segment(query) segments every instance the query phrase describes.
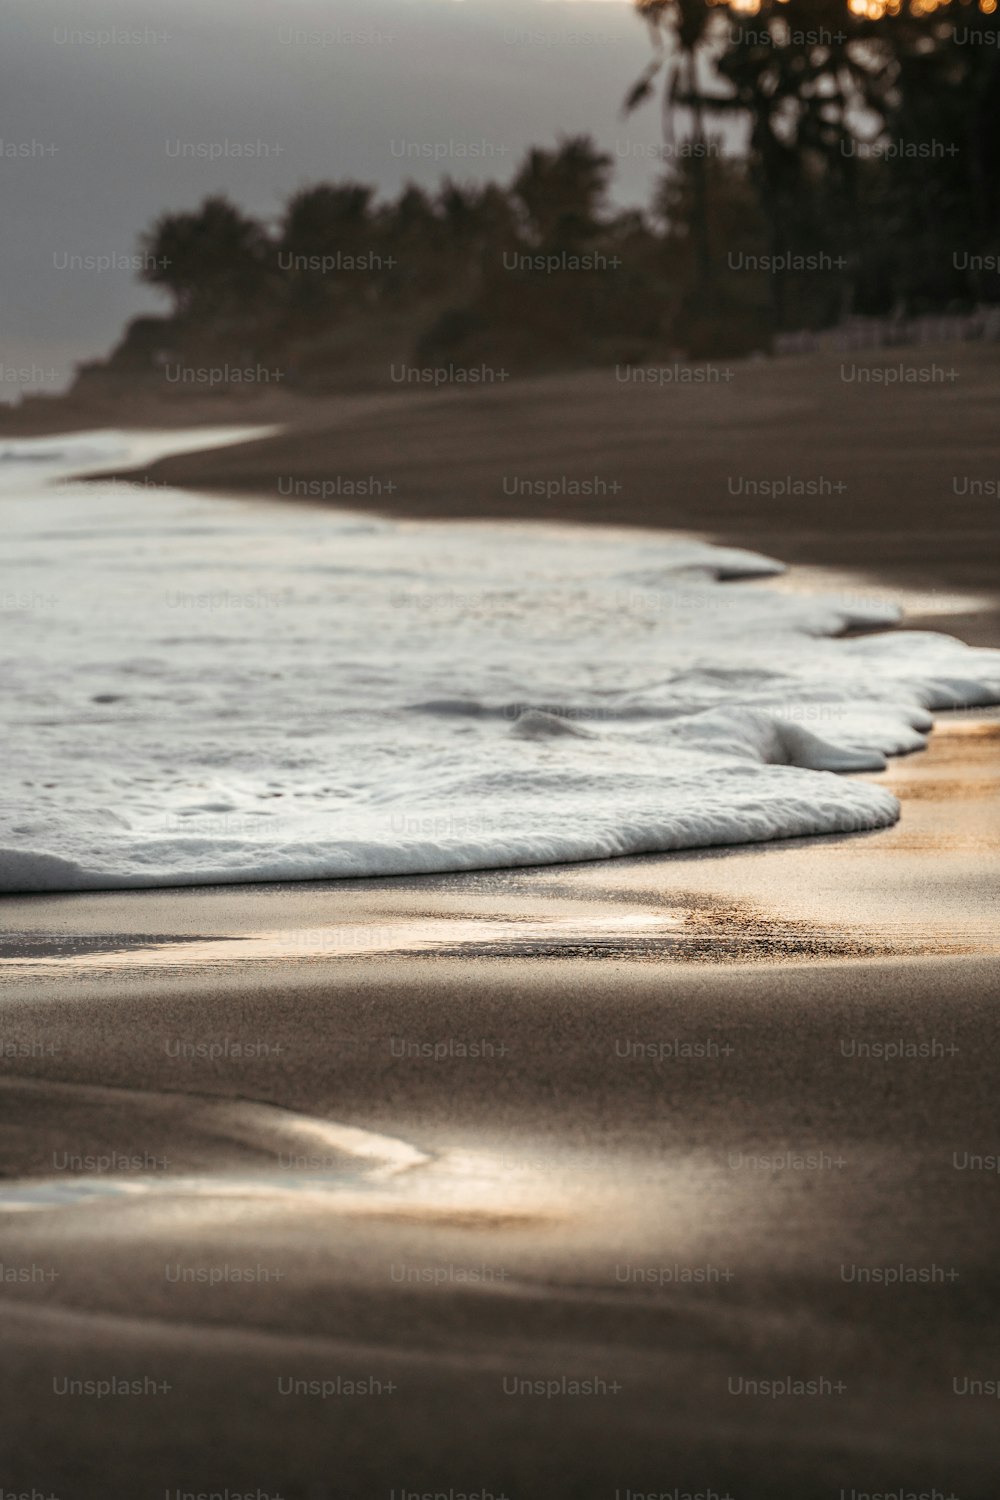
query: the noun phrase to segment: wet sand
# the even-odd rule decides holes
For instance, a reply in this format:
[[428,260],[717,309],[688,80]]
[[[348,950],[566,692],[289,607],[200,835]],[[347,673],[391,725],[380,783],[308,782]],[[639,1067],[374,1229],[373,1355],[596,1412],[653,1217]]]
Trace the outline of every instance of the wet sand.
[[[996,1379],[996,928],[983,882],[1000,843],[995,714],[942,721],[927,753],[892,763],[884,776],[905,800],[898,827],[865,836],[548,869],[395,881],[14,898],[8,902],[3,1040],[3,1326],[8,1486],[63,1496],[257,1490],[295,1500],[416,1492],[588,1496],[659,1493],[817,1497],[905,1488],[981,1500],[993,1494],[996,1405],[970,1382]],[[72,1381],[137,1381],[143,1394],[96,1395]],[[766,1381],[813,1382],[775,1395]]]
[[[987,644],[997,636],[995,553],[1000,466],[995,407],[1000,353],[996,345],[962,344],[688,366],[625,366],[433,392],[387,383],[385,392],[300,405],[286,431],[260,441],[181,455],[129,471],[145,482],[341,505],[412,517],[546,519],[692,531],[722,543],[764,550],[787,562],[860,571],[880,585],[906,585],[938,600],[958,590],[986,602],[953,606],[943,628],[974,644]],[[249,420],[282,420],[286,413],[263,409]]]
[[[414,879],[10,898],[5,903],[0,1103],[5,1425],[0,1433],[0,1482],[61,1497],[215,1492],[314,1500],[429,1493],[634,1499],[641,1494],[851,1500],[888,1490],[987,1500],[995,1494],[997,1339],[996,1201],[997,923],[992,881],[1000,839],[997,714],[941,715],[928,752],[892,762],[878,777],[904,799],[900,824],[871,834],[544,869]],[[468,396],[397,394],[317,405],[282,435],[150,463],[138,478],[275,497],[280,482],[380,476],[398,486],[377,507],[400,514],[541,516],[680,528],[799,563],[787,585],[822,585],[839,569],[864,588],[910,591],[910,620],[995,646],[995,496],[953,494],[954,475],[995,476],[995,350],[966,348],[859,356],[856,363],[937,362],[960,368],[955,382],[887,391],[843,382],[837,360],[745,365],[717,386],[617,387],[608,372],[545,379]],[[847,486],[833,496],[732,496],[728,477],[826,476]],[[617,481],[620,491],[592,497],[504,495],[504,478],[568,475]],[[141,1395],[74,1388],[71,1381],[138,1381]]]

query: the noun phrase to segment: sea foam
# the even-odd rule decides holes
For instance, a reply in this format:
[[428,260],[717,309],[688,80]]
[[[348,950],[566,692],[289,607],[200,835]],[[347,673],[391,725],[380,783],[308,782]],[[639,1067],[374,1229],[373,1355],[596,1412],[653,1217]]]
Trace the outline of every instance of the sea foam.
[[5,627],[5,791],[0,816],[0,890],[38,891],[411,874],[552,863],[879,828],[897,819],[897,800],[877,783],[852,779],[924,744],[936,709],[1000,700],[1000,653],[975,650],[941,634],[897,630],[894,604],[768,587],[781,565],[758,554],[655,533],[504,523],[408,523],[278,501],[215,499],[155,488],[47,482],[107,440],[98,435],[7,448],[0,490],[7,544],[0,608]]

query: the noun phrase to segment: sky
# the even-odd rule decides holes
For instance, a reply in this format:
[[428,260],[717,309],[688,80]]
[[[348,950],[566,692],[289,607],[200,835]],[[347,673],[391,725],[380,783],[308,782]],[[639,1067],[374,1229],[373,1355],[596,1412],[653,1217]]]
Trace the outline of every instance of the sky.
[[0,64],[0,297],[0,400],[12,400],[21,389],[60,390],[77,362],[107,353],[129,317],[166,306],[122,261],[136,252],[137,234],[163,211],[193,208],[208,194],[226,192],[248,211],[269,218],[296,188],[320,180],[363,179],[390,195],[407,179],[430,185],[448,173],[458,179],[509,178],[528,145],[554,143],[560,134],[589,133],[615,158],[615,199],[624,204],[645,202],[658,169],[659,110],[652,102],[624,121],[620,102],[651,56],[648,34],[627,0],[4,0],[5,43]]

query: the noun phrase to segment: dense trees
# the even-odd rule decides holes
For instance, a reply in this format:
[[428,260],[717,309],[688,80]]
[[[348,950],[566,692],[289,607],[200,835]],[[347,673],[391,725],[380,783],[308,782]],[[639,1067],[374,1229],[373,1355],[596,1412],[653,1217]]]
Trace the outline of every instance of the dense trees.
[[387,329],[424,361],[460,363],[488,357],[527,368],[568,362],[644,357],[654,350],[723,355],[766,347],[775,330],[827,326],[849,313],[920,312],[1000,299],[1000,11],[947,0],[735,0],[635,0],[655,42],[649,68],[627,96],[626,109],[662,107],[665,137],[663,176],[647,212],[616,212],[609,200],[613,163],[584,137],[529,151],[508,184],[443,181],[436,192],[409,183],[392,202],[379,201],[370,186],[351,182],[318,183],[294,194],[275,225],[256,222],[223,198],[210,198],[196,211],[162,216],[143,238],[147,281],[171,297],[171,346],[282,357],[292,371],[323,370]]
[[323,183],[302,189],[290,199],[276,225],[257,224],[224,199],[210,198],[195,212],[162,216],[143,237],[144,279],[171,297],[171,346],[188,352],[211,346],[217,354],[287,356],[296,369],[334,355],[345,330],[402,322],[424,359],[463,359],[470,340],[502,357],[535,365],[600,356],[593,346],[606,338],[655,337],[663,324],[663,238],[640,213],[614,213],[607,201],[613,163],[588,138],[570,137],[552,149],[531,148],[508,185],[443,182],[435,193],[410,183],[390,202],[377,202],[372,187],[354,183]]
[[[740,119],[748,132],[748,165],[773,256],[827,254],[840,263],[840,307],[868,311],[939,306],[955,299],[999,294],[998,281],[966,268],[994,260],[1000,234],[1000,10],[994,0],[891,0],[751,0],[714,6],[702,0],[635,0],[654,35],[657,53],[627,102],[633,109],[650,96],[662,73],[662,99],[668,126],[702,140],[705,119]],[[695,159],[690,219],[694,226],[707,224],[709,182],[704,160]],[[774,324],[788,324],[791,277],[776,277],[771,285]],[[703,233],[701,272],[711,279],[726,248]]]

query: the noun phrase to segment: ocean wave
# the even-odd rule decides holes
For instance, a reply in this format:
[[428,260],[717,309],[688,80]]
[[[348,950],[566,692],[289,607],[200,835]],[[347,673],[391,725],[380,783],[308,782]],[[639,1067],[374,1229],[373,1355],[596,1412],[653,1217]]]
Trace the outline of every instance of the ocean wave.
[[7,774],[0,816],[0,889],[15,892],[413,874],[564,862],[885,827],[899,815],[896,799],[877,783],[852,779],[924,744],[936,710],[1000,700],[1000,653],[972,649],[944,635],[894,629],[900,610],[885,599],[803,594],[767,585],[782,565],[755,553],[680,538],[610,529],[491,523],[396,523],[365,516],[104,485],[43,487],[28,475],[4,497],[9,572],[0,582],[8,650],[3,696]]
[[65,436],[48,436],[0,442],[0,463],[59,465],[72,464],[91,464],[122,457],[129,452],[127,441],[110,434],[73,434]]

